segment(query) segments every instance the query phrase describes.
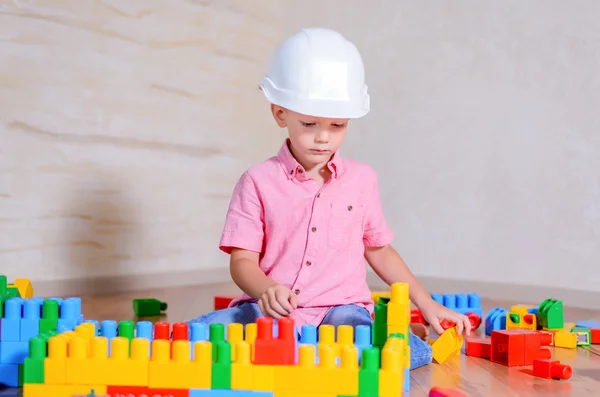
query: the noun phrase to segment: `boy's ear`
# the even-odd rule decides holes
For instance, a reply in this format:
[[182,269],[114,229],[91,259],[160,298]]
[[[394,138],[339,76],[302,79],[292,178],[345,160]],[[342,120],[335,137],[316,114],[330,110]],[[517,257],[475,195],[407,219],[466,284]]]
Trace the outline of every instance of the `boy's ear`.
[[276,122],[280,128],[284,128],[287,127],[286,115],[287,115],[286,109],[282,107],[277,105],[271,104],[271,108],[272,114]]

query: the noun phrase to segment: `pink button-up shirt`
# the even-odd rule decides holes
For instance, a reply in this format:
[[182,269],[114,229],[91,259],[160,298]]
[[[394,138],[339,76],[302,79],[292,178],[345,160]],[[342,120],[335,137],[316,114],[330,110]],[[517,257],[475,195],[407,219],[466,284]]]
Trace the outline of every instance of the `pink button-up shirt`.
[[[299,329],[304,324],[319,325],[329,309],[336,305],[353,304],[364,307],[372,314],[373,304],[366,280],[365,246],[385,246],[393,240],[393,233],[387,225],[381,206],[376,172],[366,164],[343,158],[336,152],[328,164],[333,176],[321,187],[312,179],[307,177],[302,167],[290,153],[287,138],[277,155],[248,169],[241,177],[234,188],[219,248],[229,254],[233,246],[260,253],[260,267],[269,278],[289,288],[297,294],[298,308],[291,315]],[[253,299],[245,294],[231,302],[230,307]]]

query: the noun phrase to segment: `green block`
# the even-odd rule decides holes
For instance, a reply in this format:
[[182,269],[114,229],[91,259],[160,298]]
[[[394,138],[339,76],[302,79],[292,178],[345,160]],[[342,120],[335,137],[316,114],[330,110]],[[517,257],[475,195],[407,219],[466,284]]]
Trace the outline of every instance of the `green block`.
[[224,324],[220,323],[213,323],[209,325],[209,340],[212,345],[212,350],[213,362],[217,360],[217,345],[220,343],[225,341],[225,328]]
[[162,302],[159,300],[152,298],[139,298],[133,300],[133,306],[134,312],[136,316],[159,316],[161,313],[161,311],[166,311],[168,306],[166,302]]
[[545,299],[540,305],[538,309],[538,325],[543,328],[554,329],[562,329],[564,326],[563,309],[563,305],[562,301],[551,299]]
[[6,299],[16,298],[17,297],[21,297],[19,292],[17,288],[15,287],[8,287],[7,290],[6,295]]
[[577,335],[577,346],[589,346],[591,343],[591,331],[589,328],[583,327],[573,327],[571,331],[572,333],[576,333]]
[[0,275],[0,318],[4,317],[3,309],[4,311],[4,301],[6,300],[7,290],[7,280],[6,276],[2,275]]
[[359,390],[358,397],[378,397],[379,391],[379,382],[380,356],[380,350],[374,346],[370,348],[367,348],[362,351],[361,364],[361,368],[359,371]]
[[55,331],[58,323],[59,307],[57,300],[45,300],[43,304],[42,318],[40,320],[40,328],[39,333],[41,334],[47,331]]
[[372,345],[381,348],[383,347],[387,339],[387,302],[390,300],[386,298],[380,298],[379,303],[374,307],[375,318],[372,326],[372,330],[373,340]]
[[23,370],[23,379],[24,383],[44,383],[44,360],[47,354],[47,340],[41,337],[35,337],[30,339],[29,344],[29,357],[24,359]]
[[231,389],[231,347],[230,342],[224,341],[222,342],[218,342],[216,348],[216,359],[212,366],[212,374],[211,387],[214,389]]

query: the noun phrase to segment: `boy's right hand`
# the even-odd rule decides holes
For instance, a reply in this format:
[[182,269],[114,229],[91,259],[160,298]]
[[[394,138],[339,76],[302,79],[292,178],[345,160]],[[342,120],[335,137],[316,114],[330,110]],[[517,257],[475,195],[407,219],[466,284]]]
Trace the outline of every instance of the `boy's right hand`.
[[269,316],[275,318],[285,317],[291,315],[292,311],[297,308],[297,296],[288,288],[282,285],[277,284],[270,287],[265,290],[258,300],[258,304],[261,311],[265,316]]

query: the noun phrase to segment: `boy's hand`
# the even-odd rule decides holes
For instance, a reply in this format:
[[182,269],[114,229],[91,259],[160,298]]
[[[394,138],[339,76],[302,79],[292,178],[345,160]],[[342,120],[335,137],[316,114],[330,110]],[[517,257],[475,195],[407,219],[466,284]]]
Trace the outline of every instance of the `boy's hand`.
[[445,307],[432,299],[425,304],[421,305],[420,310],[425,320],[433,327],[436,332],[440,335],[444,332],[444,330],[440,323],[444,320],[450,321],[456,324],[458,333],[460,336],[464,331],[468,337],[471,331],[471,324],[469,318],[465,315],[456,312],[446,307]]
[[276,319],[282,317],[289,316],[293,310],[297,308],[297,296],[288,288],[282,285],[275,285],[266,289],[265,291],[258,300],[258,304],[261,311],[265,316],[269,316]]

